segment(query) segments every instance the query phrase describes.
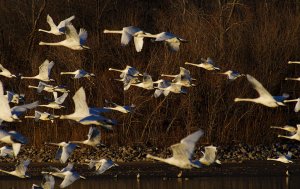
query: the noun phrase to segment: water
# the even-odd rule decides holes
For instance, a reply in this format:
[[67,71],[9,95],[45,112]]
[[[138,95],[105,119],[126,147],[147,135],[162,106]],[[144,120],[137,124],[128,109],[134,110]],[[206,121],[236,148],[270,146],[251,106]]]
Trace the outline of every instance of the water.
[[[171,179],[153,178],[141,178],[139,181],[135,179],[125,178],[112,179],[94,178],[89,178],[86,180],[78,180],[66,189],[136,189],[299,189],[300,185],[300,177],[294,177],[289,177],[206,177],[186,179],[182,178],[177,179],[175,178]],[[0,180],[0,189],[31,189],[32,183],[40,184],[41,180],[39,179],[17,179],[9,177],[2,177]],[[56,188],[60,188],[58,186],[62,180],[57,178],[56,179]]]

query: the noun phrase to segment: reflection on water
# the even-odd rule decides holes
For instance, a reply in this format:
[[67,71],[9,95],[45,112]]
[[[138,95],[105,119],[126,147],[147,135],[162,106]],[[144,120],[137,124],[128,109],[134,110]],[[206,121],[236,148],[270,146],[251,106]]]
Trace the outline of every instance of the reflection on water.
[[[300,183],[300,177],[207,177],[203,178],[203,177],[187,179],[182,178],[178,179],[146,178],[144,177],[139,180],[127,178],[111,179],[93,178],[89,178],[86,180],[81,180],[77,181],[72,185],[66,188],[69,189],[127,189],[214,189],[234,189],[232,188],[241,189],[289,189],[299,189]],[[38,179],[17,179],[4,177],[0,179],[0,189],[31,189],[32,183],[39,184],[42,182]],[[60,188],[58,186],[63,180],[56,178],[56,188]]]

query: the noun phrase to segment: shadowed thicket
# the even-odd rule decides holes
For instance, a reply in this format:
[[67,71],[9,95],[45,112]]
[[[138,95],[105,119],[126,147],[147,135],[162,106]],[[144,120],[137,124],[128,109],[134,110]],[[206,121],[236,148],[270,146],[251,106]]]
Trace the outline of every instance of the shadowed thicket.
[[[285,76],[300,76],[300,66],[287,64],[287,60],[300,60],[300,22],[299,1],[256,1],[252,2],[239,0],[225,1],[194,1],[168,0],[136,1],[113,0],[92,1],[76,0],[72,1],[20,0],[18,1],[0,1],[0,62],[13,73],[21,73],[25,76],[36,75],[39,66],[46,58],[56,62],[50,77],[56,80],[54,84],[66,84],[71,92],[65,103],[68,108],[54,111],[41,108],[39,110],[59,114],[67,114],[73,111],[72,95],[81,85],[85,88],[89,107],[103,107],[105,98],[121,104],[136,104],[135,112],[127,115],[116,112],[106,113],[105,116],[117,119],[120,124],[111,132],[102,131],[104,142],[118,145],[143,143],[158,145],[169,145],[199,128],[204,129],[205,135],[201,142],[218,144],[239,141],[255,144],[260,143],[269,143],[277,140],[276,133],[270,130],[270,125],[296,124],[299,118],[291,105],[274,109],[251,103],[234,103],[234,97],[256,97],[256,93],[244,77],[230,83],[221,75],[201,69],[184,65],[184,61],[197,62],[202,58],[211,57],[223,71],[231,69],[250,74],[256,78],[275,96],[287,92],[293,97],[298,97],[298,82],[284,81]],[[197,86],[188,89],[188,95],[178,95],[174,94],[156,99],[152,96],[154,91],[147,91],[133,87],[124,92],[121,83],[112,79],[120,77],[117,73],[108,71],[109,67],[123,69],[127,64],[135,67],[141,72],[148,72],[155,80],[160,78],[160,74],[177,74],[181,65],[190,70],[192,77],[197,79]],[[8,124],[30,138],[31,144],[39,145],[46,141],[79,140],[85,138],[89,128],[72,121],[58,120],[53,123],[25,120],[21,123]],[[164,44],[145,39],[144,47],[141,53],[136,52],[133,43],[125,47],[120,46],[120,35],[103,34],[104,29],[120,30],[123,26],[137,26],[150,33],[169,31],[190,41],[180,46],[179,52],[170,52]],[[46,19],[48,13],[55,23],[72,15],[77,16],[72,22],[76,29],[83,27],[89,32],[87,44],[91,50],[75,51],[62,47],[38,46],[39,41],[56,42],[65,37],[38,32],[38,28],[49,29]],[[1,77],[6,89],[25,94],[27,103],[38,99],[41,103],[46,103],[43,95],[38,95],[33,89],[28,89],[28,84],[37,85],[38,81],[30,80],[8,79]],[[96,74],[96,78],[89,80],[84,79],[74,80],[67,76],[61,76],[60,71],[74,71],[81,68]],[[26,114],[35,113],[31,111]]]

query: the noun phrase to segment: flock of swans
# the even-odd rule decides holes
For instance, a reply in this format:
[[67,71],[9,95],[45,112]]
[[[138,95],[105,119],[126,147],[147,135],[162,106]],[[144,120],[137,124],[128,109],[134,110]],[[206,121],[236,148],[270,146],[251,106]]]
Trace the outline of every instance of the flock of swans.
[[[71,141],[67,142],[63,141],[58,143],[48,142],[44,145],[53,145],[59,147],[54,158],[65,164],[75,149],[81,144],[95,147],[102,146],[100,129],[95,126],[111,130],[118,121],[102,116],[101,112],[118,111],[125,114],[132,112],[135,106],[131,105],[123,106],[106,100],[105,102],[111,106],[104,107],[89,107],[86,101],[86,96],[83,86],[73,95],[73,100],[75,105],[73,113],[68,115],[54,115],[47,112],[42,112],[35,110],[35,115],[25,115],[24,118],[33,119],[36,121],[52,121],[56,119],[69,119],[84,125],[91,125],[86,140],[80,141]],[[21,121],[20,117],[29,110],[39,107],[44,107],[52,109],[57,109],[66,108],[63,104],[70,91],[64,86],[59,85],[53,86],[44,82],[55,81],[50,76],[51,70],[55,63],[46,59],[40,66],[38,74],[30,77],[21,76],[20,79],[32,79],[39,80],[38,86],[27,86],[34,89],[39,93],[45,92],[52,93],[54,100],[46,104],[41,104],[37,101],[31,103],[25,104],[24,99],[24,94],[16,94],[10,91],[5,94],[2,82],[0,82],[0,105],[2,109],[0,113],[1,122],[12,122]],[[120,72],[120,76],[116,80],[123,82],[123,89],[128,91],[131,86],[139,87],[148,90],[155,90],[153,95],[156,99],[162,95],[167,96],[171,93],[183,94],[187,94],[187,88],[197,86],[191,82],[197,80],[191,77],[190,71],[181,66],[179,73],[174,75],[166,74],[161,74],[162,77],[172,78],[172,80],[160,79],[153,81],[151,75],[146,73],[142,74],[135,68],[128,65],[122,70],[114,68],[109,68],[110,71]],[[178,143],[171,146],[173,156],[165,159],[148,154],[146,157],[167,163],[183,169],[199,168],[206,164],[208,166],[214,163],[221,163],[217,158],[217,148],[212,145],[205,147],[205,151],[200,159],[193,159],[195,146],[197,142],[204,133],[202,129],[199,130],[185,137]],[[180,44],[188,41],[168,32],[163,32],[156,34],[152,34],[133,26],[121,28],[123,30],[104,30],[104,33],[121,34],[121,45],[126,47],[133,38],[137,53],[141,51],[144,43],[144,38],[154,38],[154,41],[163,42],[173,51],[178,51]],[[89,49],[89,47],[84,45],[87,39],[87,31],[81,27],[79,34],[71,22],[76,16],[72,16],[62,21],[57,26],[53,21],[51,17],[47,14],[47,21],[51,30],[45,30],[39,29],[39,31],[55,35],[65,35],[66,39],[62,41],[50,43],[40,42],[39,45],[48,45],[63,46],[75,50]],[[265,106],[274,108],[280,106],[285,106],[285,102],[297,102],[295,112],[300,111],[300,99],[286,100],[289,96],[285,94],[281,96],[273,96],[265,89],[261,83],[252,76],[247,74],[245,75],[232,70],[229,70],[223,73],[231,81],[244,76],[258,93],[260,97],[254,98],[234,98],[235,102],[247,101],[261,104]],[[64,188],[68,186],[78,179],[86,179],[74,170],[73,163],[69,163],[66,167],[61,170],[54,168],[50,168],[54,171],[44,172],[44,181],[41,186],[33,185],[32,188],[54,188],[54,177],[58,177],[63,179],[60,188]],[[0,128],[0,141],[9,145],[1,148],[1,156],[12,158],[17,157],[23,144],[27,144],[27,139],[21,134],[15,131],[6,131]],[[119,166],[111,160],[105,159],[98,160],[86,160],[87,164],[91,169],[95,167],[95,174],[101,174],[113,166]],[[30,160],[20,161],[15,170],[10,172],[3,170],[0,171],[22,178],[30,177],[26,173]],[[215,66],[211,58],[206,59],[202,58],[200,64],[185,62],[185,65],[198,67],[209,71],[222,70]],[[300,140],[300,125],[295,128],[290,126],[280,127],[275,126],[270,128],[282,129],[291,133],[291,136],[278,135],[278,137],[284,137],[290,139]],[[68,74],[74,75],[74,79],[95,77],[95,74],[79,69],[73,72],[61,72],[61,75]],[[0,65],[0,75],[9,78],[15,78],[19,76],[13,74],[7,69]],[[286,155],[282,155],[277,159],[268,158],[268,160],[273,160],[280,161],[284,163],[291,163],[290,157],[293,154],[289,153]],[[11,108],[9,104],[19,104],[21,101],[24,105],[17,105]],[[288,62],[291,63],[300,63],[298,62]],[[292,78],[286,78],[288,81]],[[57,93],[61,93],[60,97]]]

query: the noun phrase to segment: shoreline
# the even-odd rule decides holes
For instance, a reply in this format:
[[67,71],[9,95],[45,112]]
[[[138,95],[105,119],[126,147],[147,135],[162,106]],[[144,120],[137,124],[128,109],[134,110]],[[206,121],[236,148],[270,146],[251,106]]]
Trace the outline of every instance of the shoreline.
[[[263,160],[251,160],[240,163],[224,163],[220,165],[215,164],[210,166],[204,166],[198,169],[194,168],[190,170],[184,170],[164,163],[151,161],[123,162],[115,162],[119,164],[119,166],[110,169],[100,175],[95,175],[93,171],[89,169],[87,165],[75,164],[74,167],[78,173],[84,176],[94,178],[136,178],[138,173],[142,177],[153,177],[174,178],[178,178],[178,174],[182,171],[182,178],[207,177],[216,177],[239,176],[287,176],[300,176],[300,159],[290,164],[284,164],[279,162]],[[54,163],[38,163],[34,162],[29,165],[27,173],[29,175],[33,178],[38,177],[42,177],[41,171],[50,171],[49,166],[56,167],[60,169],[67,165],[66,164]],[[13,170],[15,165],[14,163],[0,163],[0,168],[6,170]],[[0,172],[0,178],[13,177],[10,175]],[[286,174],[287,170],[289,174]]]

